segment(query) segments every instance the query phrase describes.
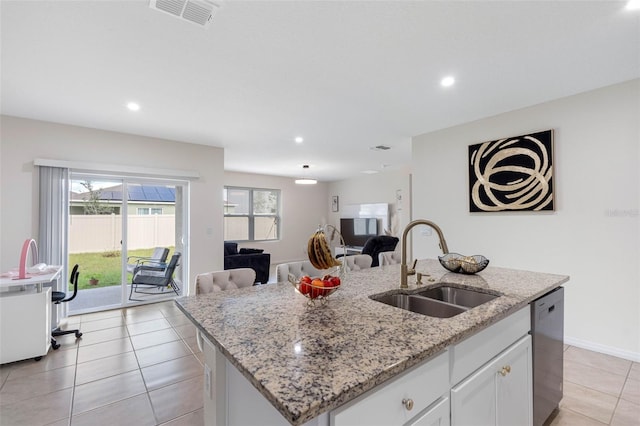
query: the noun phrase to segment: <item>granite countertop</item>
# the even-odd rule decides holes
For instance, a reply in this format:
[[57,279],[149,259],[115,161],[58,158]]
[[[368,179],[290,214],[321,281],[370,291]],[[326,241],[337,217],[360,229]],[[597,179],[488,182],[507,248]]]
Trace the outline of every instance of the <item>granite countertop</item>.
[[520,309],[533,300],[569,280],[567,276],[490,267],[475,275],[449,273],[435,260],[419,260],[416,270],[431,277],[423,277],[423,286],[415,287],[415,276],[410,277],[409,292],[444,284],[477,289],[502,296],[454,317],[446,319],[425,316],[389,306],[370,299],[370,295],[399,291],[400,264],[347,273],[340,289],[330,296],[325,306],[308,306],[306,298],[296,292],[290,283],[271,284],[176,299],[177,305],[226,357],[291,424],[299,425],[341,405],[405,370]]

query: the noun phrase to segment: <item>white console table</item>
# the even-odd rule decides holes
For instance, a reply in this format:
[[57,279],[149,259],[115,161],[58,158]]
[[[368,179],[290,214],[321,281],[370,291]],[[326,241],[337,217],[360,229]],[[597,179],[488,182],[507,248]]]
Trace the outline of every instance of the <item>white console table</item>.
[[32,276],[24,279],[0,278],[0,323],[0,364],[31,358],[38,359],[47,354],[50,347],[51,331],[51,288],[43,288],[43,284],[53,281],[60,276],[62,267],[58,266],[54,272]]

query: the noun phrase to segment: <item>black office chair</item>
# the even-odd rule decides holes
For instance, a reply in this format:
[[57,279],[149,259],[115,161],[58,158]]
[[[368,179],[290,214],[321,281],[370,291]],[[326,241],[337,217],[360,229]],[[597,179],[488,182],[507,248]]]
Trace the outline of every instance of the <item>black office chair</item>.
[[182,253],[176,252],[172,256],[168,264],[164,264],[162,268],[159,268],[157,262],[150,266],[141,265],[136,268],[132,280],[129,300],[140,300],[132,298],[134,292],[146,294],[160,294],[162,293],[143,291],[137,287],[142,286],[145,288],[155,288],[163,293],[166,288],[172,289],[178,297],[180,289],[173,277],[174,272],[178,264]]
[[[64,302],[68,302],[74,299],[77,295],[78,283],[79,272],[78,271],[78,263],[73,268],[70,277],[70,283],[74,285],[73,294],[68,298],[66,298],[66,293],[59,291],[52,291],[52,302],[57,305]],[[51,344],[53,349],[55,350],[59,348],[60,344],[56,341],[55,337],[63,335],[75,333],[76,338],[80,338],[82,334],[78,329],[66,330],[61,330],[58,326],[52,331]]]

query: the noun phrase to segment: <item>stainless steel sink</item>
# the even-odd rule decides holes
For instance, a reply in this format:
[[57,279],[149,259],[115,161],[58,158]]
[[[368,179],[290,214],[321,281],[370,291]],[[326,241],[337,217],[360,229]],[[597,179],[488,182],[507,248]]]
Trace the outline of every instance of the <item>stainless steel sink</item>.
[[429,298],[468,308],[472,308],[480,305],[494,299],[499,296],[491,294],[484,293],[472,290],[458,288],[447,286],[442,286],[422,291],[416,294]]
[[494,299],[500,296],[475,291],[447,286],[443,286],[421,291],[414,294],[391,294],[380,296],[371,296],[372,299],[391,306],[428,316],[443,318],[449,318]]
[[449,318],[466,311],[467,308],[462,307],[417,295],[394,294],[372,298],[375,300],[386,304],[392,306],[413,312],[428,316],[443,318]]

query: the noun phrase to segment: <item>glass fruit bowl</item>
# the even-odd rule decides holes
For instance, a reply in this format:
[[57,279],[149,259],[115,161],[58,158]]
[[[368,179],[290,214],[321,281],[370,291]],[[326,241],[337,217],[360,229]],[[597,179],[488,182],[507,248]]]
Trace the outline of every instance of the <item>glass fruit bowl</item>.
[[306,297],[309,303],[313,304],[317,301],[323,304],[326,303],[328,297],[340,288],[342,281],[339,272],[335,274],[326,274],[321,277],[316,277],[304,276],[298,279],[293,274],[289,274],[288,279],[298,293]]
[[481,255],[465,256],[455,253],[449,253],[438,258],[442,266],[446,269],[452,272],[466,274],[474,274],[481,271],[486,268],[489,263],[488,259]]

